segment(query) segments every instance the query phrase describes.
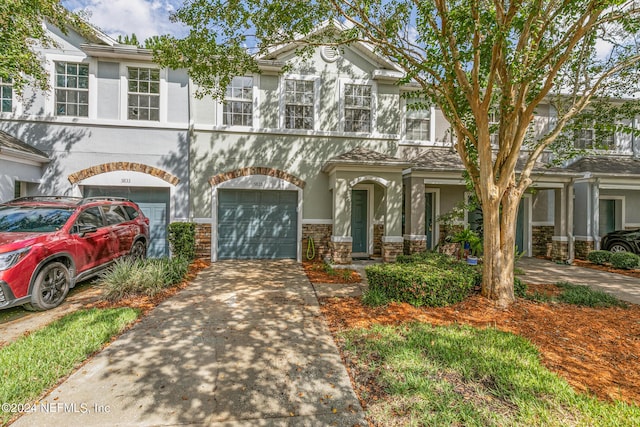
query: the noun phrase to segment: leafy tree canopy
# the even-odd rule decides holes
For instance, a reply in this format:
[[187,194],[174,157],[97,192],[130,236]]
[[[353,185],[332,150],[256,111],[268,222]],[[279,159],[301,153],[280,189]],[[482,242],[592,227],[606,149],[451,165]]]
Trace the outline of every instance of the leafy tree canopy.
[[44,25],[45,21],[51,23],[65,33],[70,26],[86,34],[91,31],[79,15],[72,14],[61,5],[59,0],[1,0],[0,5],[0,60],[0,76],[13,81],[14,87],[19,94],[25,84],[29,83],[29,76],[35,80],[37,86],[44,90],[49,88],[47,73],[43,66],[43,60],[33,48],[38,46],[44,48],[55,46],[55,42],[48,33]]

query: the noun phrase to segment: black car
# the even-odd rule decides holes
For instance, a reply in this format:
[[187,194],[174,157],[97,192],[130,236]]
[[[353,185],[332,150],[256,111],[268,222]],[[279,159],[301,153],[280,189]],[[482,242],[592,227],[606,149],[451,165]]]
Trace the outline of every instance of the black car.
[[623,230],[617,230],[609,233],[602,237],[601,242],[601,248],[613,252],[632,252],[640,255],[640,227],[639,229]]

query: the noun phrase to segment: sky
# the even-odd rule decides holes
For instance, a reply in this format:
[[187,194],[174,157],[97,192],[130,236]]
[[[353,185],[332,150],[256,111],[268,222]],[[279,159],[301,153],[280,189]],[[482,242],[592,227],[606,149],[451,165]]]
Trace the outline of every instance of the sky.
[[89,22],[107,34],[115,39],[120,35],[135,33],[140,43],[150,36],[170,33],[179,36],[185,31],[181,26],[170,22],[169,15],[182,4],[182,0],[62,0],[61,3],[68,9],[72,11],[87,11]]

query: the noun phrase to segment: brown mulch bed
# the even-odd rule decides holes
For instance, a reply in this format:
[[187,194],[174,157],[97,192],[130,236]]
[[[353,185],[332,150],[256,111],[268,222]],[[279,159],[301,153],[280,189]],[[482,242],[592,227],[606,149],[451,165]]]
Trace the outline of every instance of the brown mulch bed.
[[575,259],[572,263],[577,266],[589,268],[602,271],[610,272],[624,275],[637,278],[640,278],[640,269],[630,270],[618,269],[610,266],[604,265],[600,265],[594,264],[589,261]]
[[[640,306],[630,304],[628,309],[616,308],[599,309],[579,307],[563,304],[539,303],[519,299],[508,309],[499,309],[490,301],[476,294],[457,305],[441,308],[417,308],[407,304],[393,303],[383,307],[373,308],[364,306],[359,298],[327,298],[321,300],[321,309],[333,333],[350,328],[366,328],[376,323],[393,325],[413,321],[426,322],[437,325],[466,324],[478,327],[493,327],[525,337],[538,347],[544,365],[564,378],[579,391],[591,393],[604,400],[616,399],[640,405]],[[558,292],[555,285],[529,285],[529,291],[550,294]]]
[[357,283],[361,282],[361,277],[356,271],[349,269],[334,269],[332,273],[326,271],[326,264],[319,262],[303,262],[303,267],[307,276],[312,283],[319,283],[342,284]]

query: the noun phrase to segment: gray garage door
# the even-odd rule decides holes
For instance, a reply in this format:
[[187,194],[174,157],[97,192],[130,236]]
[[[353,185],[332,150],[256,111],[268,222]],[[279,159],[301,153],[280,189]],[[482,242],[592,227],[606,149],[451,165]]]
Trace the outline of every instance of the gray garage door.
[[127,198],[137,203],[143,212],[150,219],[150,240],[148,250],[148,256],[152,258],[159,258],[168,255],[168,243],[167,239],[168,213],[170,195],[168,188],[134,187],[117,187],[95,186],[87,186],[83,188],[83,195],[86,197],[103,196],[112,197],[122,197]]
[[297,191],[275,191],[267,190],[263,191],[243,190],[220,190],[218,196],[218,259],[267,259],[296,258],[297,252]]

